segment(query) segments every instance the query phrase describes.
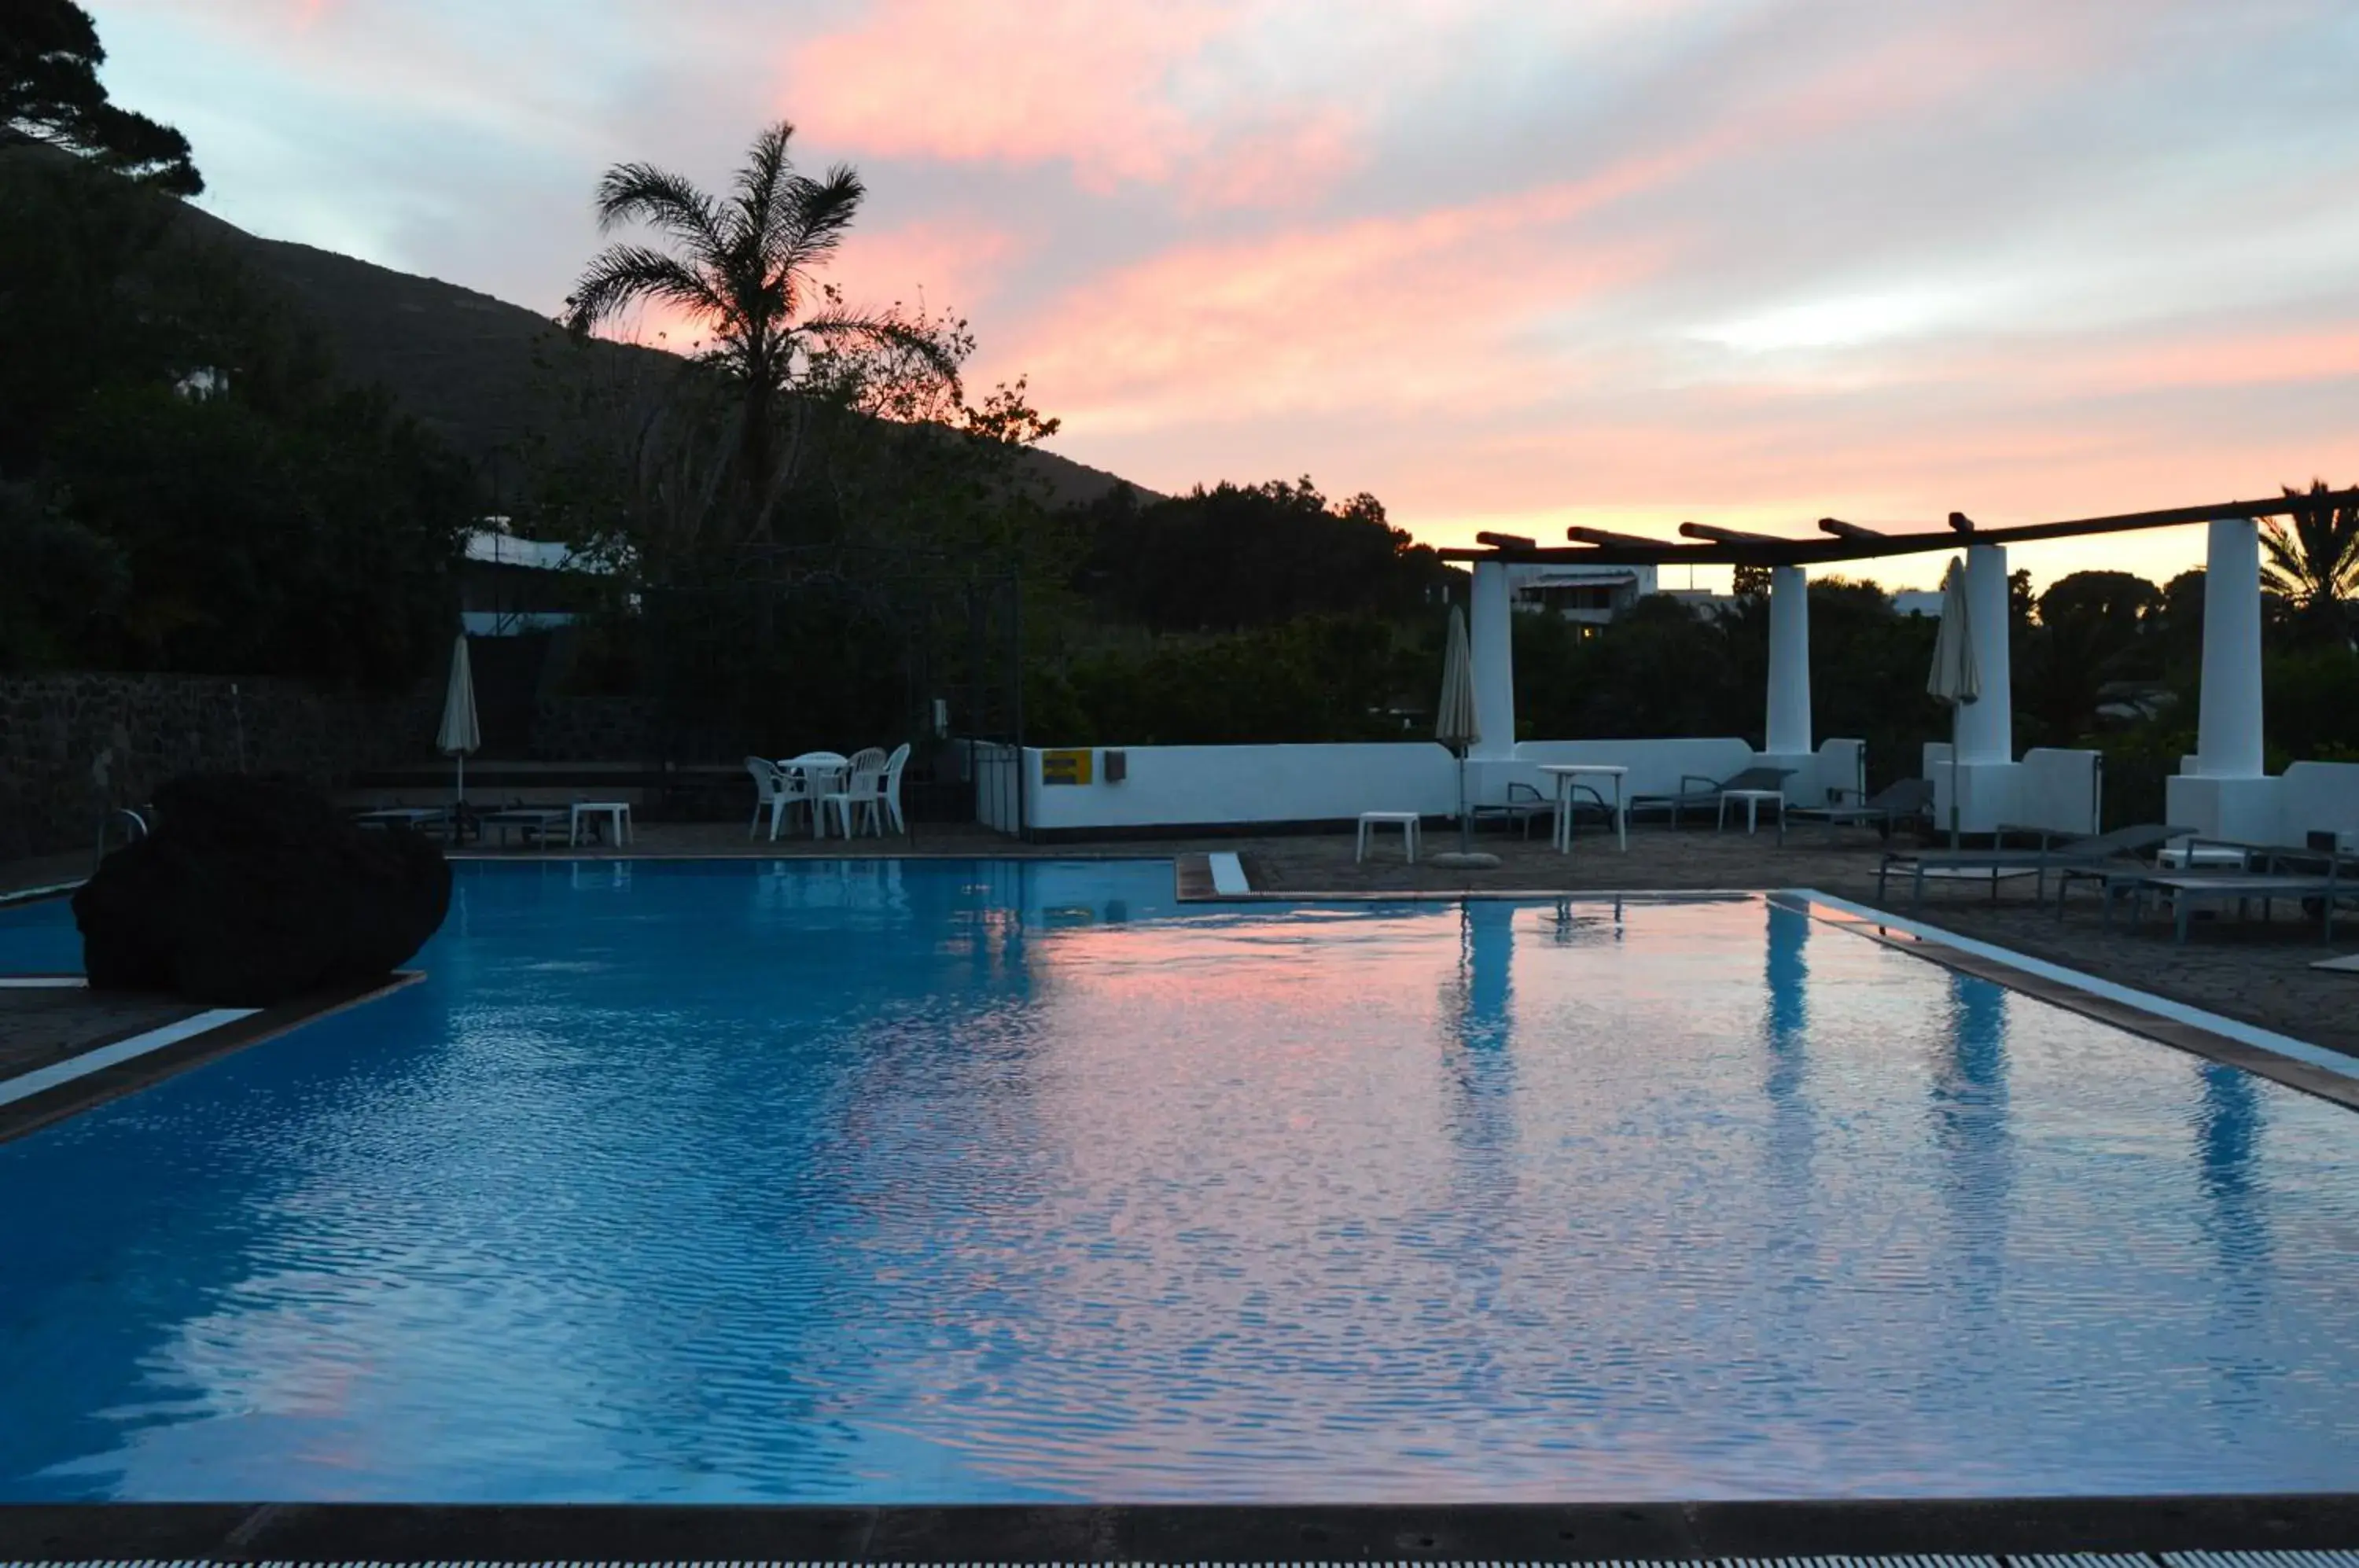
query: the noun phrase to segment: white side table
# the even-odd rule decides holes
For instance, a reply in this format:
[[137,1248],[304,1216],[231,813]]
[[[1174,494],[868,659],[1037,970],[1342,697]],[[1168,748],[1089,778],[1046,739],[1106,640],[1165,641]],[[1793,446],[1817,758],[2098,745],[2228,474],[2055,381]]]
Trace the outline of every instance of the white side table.
[[1725,829],[1729,802],[1743,800],[1746,810],[1746,832],[1749,835],[1756,830],[1758,807],[1765,802],[1778,802],[1777,841],[1782,844],[1784,825],[1784,795],[1781,789],[1725,789],[1720,792],[1717,830]]
[[585,801],[571,804],[569,823],[569,845],[579,845],[584,816],[603,816],[611,822],[610,841],[617,846],[630,842],[631,806],[626,801]]
[[1386,825],[1397,825],[1402,828],[1407,862],[1415,863],[1420,834],[1421,815],[1412,811],[1374,811],[1360,813],[1358,817],[1355,864],[1365,860],[1369,846],[1372,828]]
[[1611,779],[1614,789],[1613,816],[1620,849],[1627,853],[1626,819],[1624,800],[1625,779],[1628,771],[1627,766],[1598,764],[1557,764],[1540,766],[1540,771],[1552,777],[1555,783],[1555,801],[1553,846],[1562,853],[1570,853],[1571,839],[1571,808],[1573,781],[1584,775]]

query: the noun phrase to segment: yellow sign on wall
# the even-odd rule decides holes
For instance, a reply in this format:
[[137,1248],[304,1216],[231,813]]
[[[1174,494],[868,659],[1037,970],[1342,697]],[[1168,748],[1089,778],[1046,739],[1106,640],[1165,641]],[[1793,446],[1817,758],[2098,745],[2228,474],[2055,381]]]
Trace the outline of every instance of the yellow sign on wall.
[[1042,754],[1042,780],[1045,785],[1088,785],[1093,781],[1093,752],[1088,748],[1044,750]]

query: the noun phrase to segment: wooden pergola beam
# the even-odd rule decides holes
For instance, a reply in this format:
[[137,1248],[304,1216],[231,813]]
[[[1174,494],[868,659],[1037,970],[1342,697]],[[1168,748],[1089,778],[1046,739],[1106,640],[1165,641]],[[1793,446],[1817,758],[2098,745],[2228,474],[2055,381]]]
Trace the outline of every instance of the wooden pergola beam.
[[[1578,527],[1568,528],[1568,538],[1587,548],[1517,550],[1518,561],[1622,565],[1674,564],[1815,565],[1958,549],[1964,545],[2003,545],[2103,535],[2238,518],[2249,519],[2298,515],[2318,508],[2359,506],[2359,487],[2325,493],[2222,503],[1996,528],[1980,528],[1962,513],[1951,513],[1950,529],[1883,533],[1826,518],[1821,522],[1831,539],[1776,539],[1761,536],[1687,543]],[[1496,551],[1449,548],[1437,553],[1451,561],[1491,559]]]
[[1646,550],[1665,548],[1665,541],[1649,538],[1576,526],[1567,529],[1567,537],[1576,542],[1616,549],[1636,549]]
[[1816,526],[1824,533],[1840,538],[1859,540],[1876,540],[1893,537],[1879,530],[1832,517],[1821,517]]
[[1738,530],[1690,521],[1680,523],[1678,532],[1684,537],[1725,544],[1780,544],[1791,541],[1782,537]]

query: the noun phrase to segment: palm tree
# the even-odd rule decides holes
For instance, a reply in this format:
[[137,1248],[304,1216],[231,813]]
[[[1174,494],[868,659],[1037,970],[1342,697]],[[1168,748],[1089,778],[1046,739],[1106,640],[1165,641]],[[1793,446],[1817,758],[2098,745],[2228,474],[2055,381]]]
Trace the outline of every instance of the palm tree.
[[[2311,632],[2340,641],[2350,636],[2351,604],[2359,598],[2359,506],[2321,504],[2297,510],[2290,522],[2272,517],[2261,523],[2261,542],[2264,551],[2263,587],[2280,597]],[[2332,493],[2323,479],[2315,479],[2308,494],[2314,496]],[[2283,492],[2289,500],[2305,493],[2286,485]]]
[[747,534],[759,537],[795,463],[792,442],[781,452],[777,429],[782,412],[799,417],[798,391],[818,355],[832,348],[885,350],[917,360],[954,383],[958,365],[934,336],[898,312],[868,313],[847,309],[814,275],[837,251],[866,192],[854,169],[840,164],[817,180],[798,171],[788,153],[794,126],[782,120],[757,135],[727,197],[716,199],[682,176],[642,163],[618,164],[598,182],[595,202],[602,233],[642,223],[668,242],[665,245],[612,243],[591,260],[567,300],[566,326],[579,337],[637,303],[655,301],[684,309],[710,330],[715,346],[704,358],[727,375],[735,388],[735,450],[740,495],[753,506]]

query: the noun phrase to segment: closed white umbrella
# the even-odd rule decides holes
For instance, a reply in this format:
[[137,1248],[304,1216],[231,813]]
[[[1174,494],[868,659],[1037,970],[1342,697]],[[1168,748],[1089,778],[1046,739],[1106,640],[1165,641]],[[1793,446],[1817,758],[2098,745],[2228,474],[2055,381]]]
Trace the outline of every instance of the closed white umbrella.
[[1459,762],[1459,816],[1462,853],[1471,847],[1471,827],[1467,817],[1465,795],[1465,758],[1469,746],[1482,738],[1476,714],[1470,644],[1463,613],[1453,605],[1449,617],[1443,680],[1435,728],[1436,739],[1456,750]]
[[1960,822],[1958,792],[1959,715],[1963,706],[1977,701],[1980,694],[1979,673],[1962,563],[1953,559],[1943,578],[1941,609],[1933,661],[1927,686],[1930,694],[1950,705],[1952,713],[1950,807],[1951,848],[1958,847]]
[[438,749],[457,758],[457,800],[464,803],[464,756],[480,747],[480,733],[467,639],[463,630],[455,640],[441,722],[436,742]]

